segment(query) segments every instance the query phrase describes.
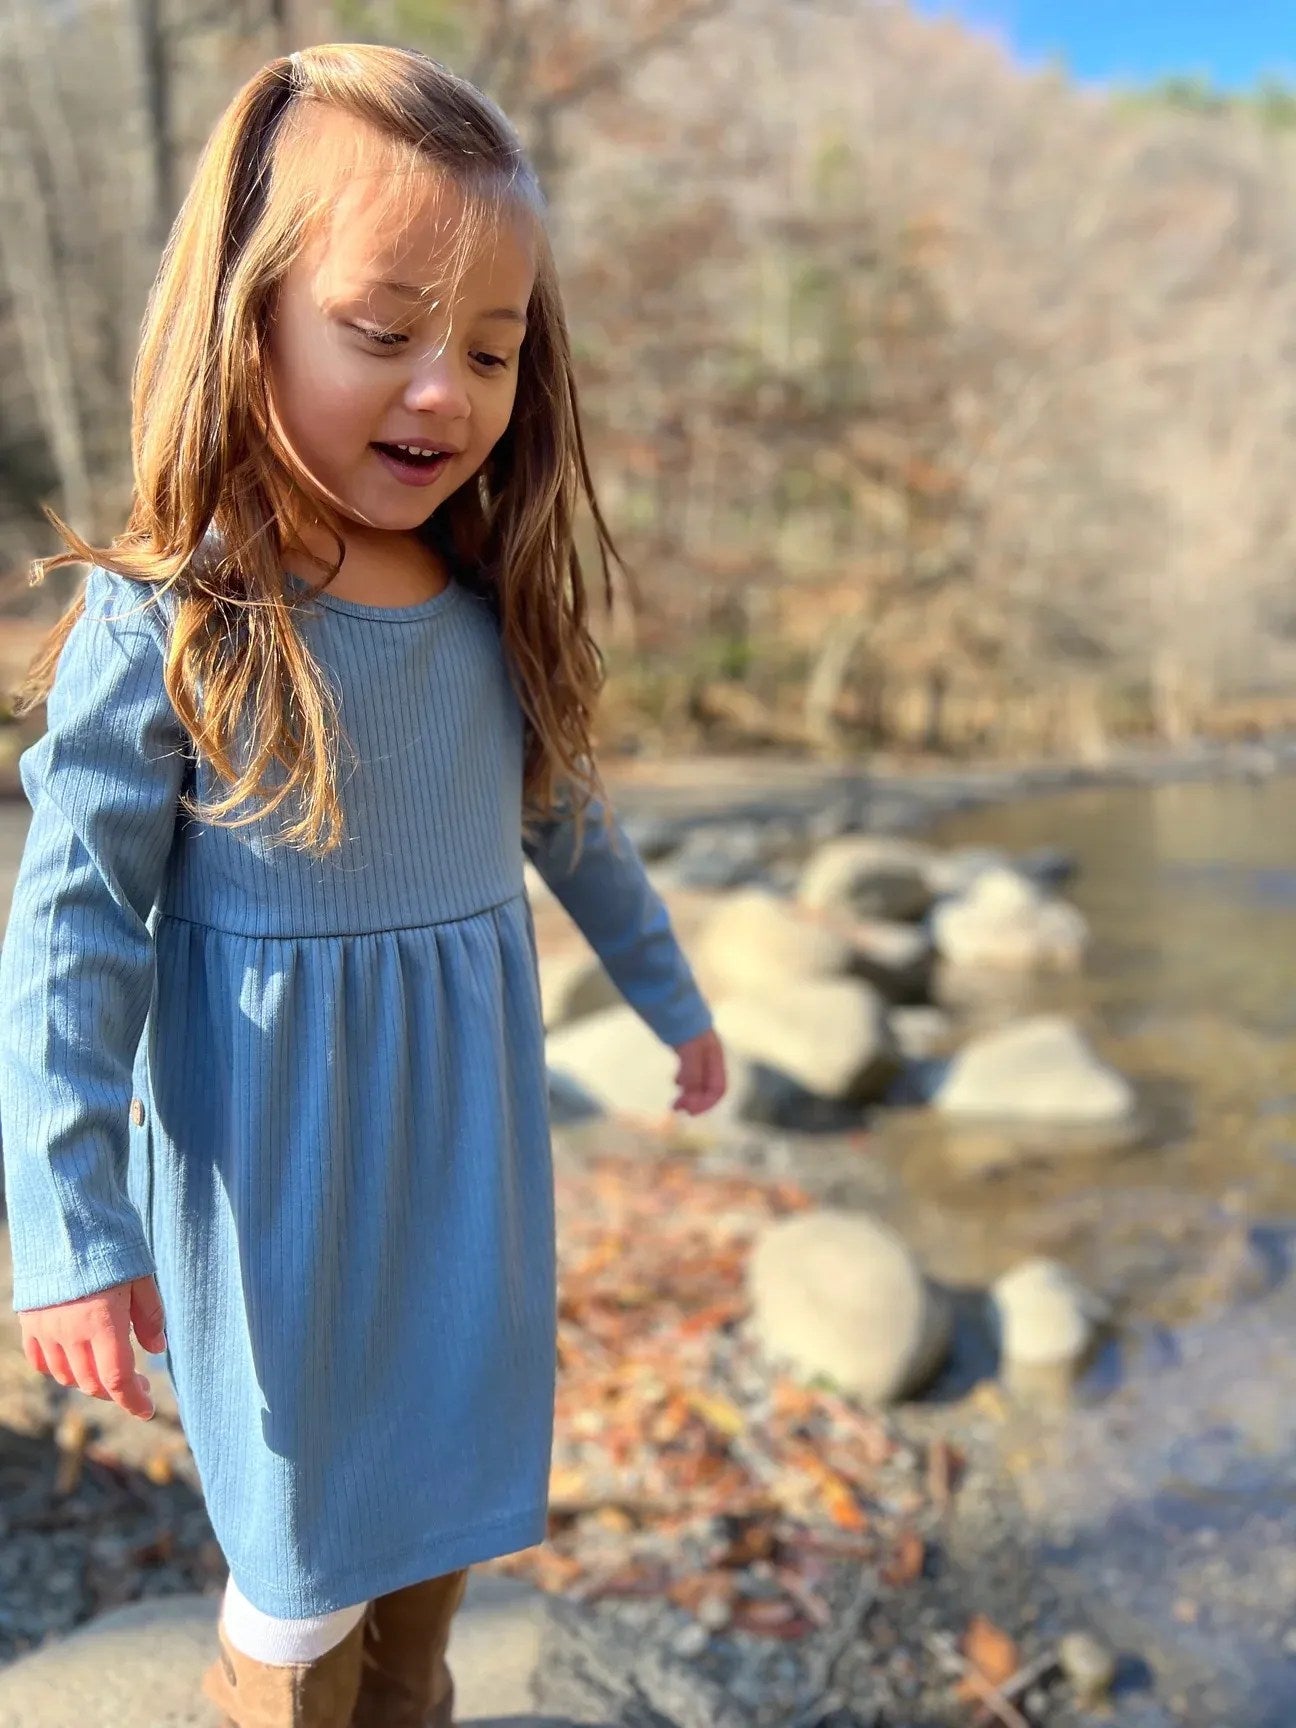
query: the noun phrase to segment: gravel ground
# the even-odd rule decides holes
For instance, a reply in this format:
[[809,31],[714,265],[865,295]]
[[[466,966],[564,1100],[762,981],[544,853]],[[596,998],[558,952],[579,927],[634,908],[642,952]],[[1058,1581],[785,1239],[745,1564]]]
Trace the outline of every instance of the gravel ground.
[[10,1305],[11,1267],[8,1232],[0,1225],[0,1665],[108,1609],[142,1597],[222,1589],[226,1570],[202,1503],[200,1487],[164,1367],[146,1368],[157,1411],[148,1423],[33,1372],[22,1354],[19,1322]]

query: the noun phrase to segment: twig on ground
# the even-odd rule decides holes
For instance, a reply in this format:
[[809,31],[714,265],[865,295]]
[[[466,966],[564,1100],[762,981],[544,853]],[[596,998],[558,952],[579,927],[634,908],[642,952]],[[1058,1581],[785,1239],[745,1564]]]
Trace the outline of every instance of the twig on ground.
[[1031,1728],[1031,1724],[1006,1695],[1004,1689],[991,1684],[973,1664],[964,1658],[947,1635],[935,1634],[927,1639],[928,1646],[945,1665],[976,1697],[1004,1728]]
[[999,1690],[1003,1697],[1011,1701],[1025,1694],[1038,1682],[1054,1672],[1059,1667],[1059,1660],[1055,1651],[1045,1651],[1020,1668],[1012,1677],[1001,1685]]

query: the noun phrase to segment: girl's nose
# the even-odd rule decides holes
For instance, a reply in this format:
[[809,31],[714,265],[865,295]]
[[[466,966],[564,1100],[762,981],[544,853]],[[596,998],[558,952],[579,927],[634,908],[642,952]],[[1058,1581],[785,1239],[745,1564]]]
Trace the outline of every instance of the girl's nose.
[[442,420],[466,416],[471,408],[463,366],[451,347],[440,353],[428,349],[420,356],[405,391],[404,405],[412,410],[432,411]]

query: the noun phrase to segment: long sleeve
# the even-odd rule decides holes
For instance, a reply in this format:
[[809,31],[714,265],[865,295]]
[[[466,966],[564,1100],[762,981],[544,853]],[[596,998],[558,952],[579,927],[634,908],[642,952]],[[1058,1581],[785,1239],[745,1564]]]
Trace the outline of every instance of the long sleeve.
[[526,856],[586,938],[619,991],[663,1043],[675,1046],[712,1028],[712,1015],[674,933],[666,906],[648,878],[641,857],[613,812],[610,833],[605,829],[600,801],[595,800],[587,807],[579,857],[575,856],[574,821],[560,814],[538,824],[536,839],[523,841]]
[[22,785],[33,811],[0,954],[0,1135],[13,1258],[15,1311],[67,1301],[156,1270],[142,1223],[125,1189],[133,1066],[152,995],[154,956],[150,918],[173,839],[188,742],[163,687],[163,625],[154,606],[139,608],[150,587],[94,567],[87,580],[85,610],[64,642],[46,708],[48,729],[18,758]]

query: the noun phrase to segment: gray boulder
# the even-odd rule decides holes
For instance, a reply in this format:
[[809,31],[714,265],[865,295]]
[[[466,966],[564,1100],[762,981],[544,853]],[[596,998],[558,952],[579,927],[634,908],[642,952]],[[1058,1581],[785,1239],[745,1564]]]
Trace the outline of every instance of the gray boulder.
[[951,966],[1018,969],[1076,969],[1081,965],[1089,937],[1087,922],[1075,907],[1054,898],[1026,877],[1010,869],[992,868],[978,875],[963,895],[936,905],[929,920],[937,949]]
[[927,877],[933,855],[932,849],[906,839],[877,836],[844,836],[820,846],[805,865],[796,894],[801,903],[813,909],[849,913],[857,917],[904,921],[922,918],[934,899]]
[[[607,1114],[648,1122],[659,1128],[671,1118],[678,1058],[627,1004],[586,1016],[552,1033],[546,1042],[551,1115],[556,1123],[567,1124]],[[788,1126],[815,1119],[815,1100],[784,1073],[735,1049],[725,1048],[727,1093],[715,1107],[700,1118],[676,1117],[676,1122],[703,1141],[738,1122]]]
[[1029,1367],[1078,1364],[1090,1349],[1096,1326],[1108,1317],[1107,1306],[1089,1291],[1068,1268],[1049,1258],[1036,1258],[1020,1264],[997,1281],[991,1293],[992,1316],[1005,1364]]
[[951,1318],[947,1299],[929,1285],[908,1247],[897,1234],[867,1213],[825,1210],[808,1212],[770,1224],[758,1237],[749,1260],[748,1283],[755,1336],[768,1357],[788,1363],[802,1378],[825,1376],[848,1393],[872,1404],[887,1404],[918,1393],[944,1362],[950,1342]]
[[900,1053],[889,1028],[885,1004],[872,986],[859,979],[826,978],[797,980],[764,993],[724,999],[714,1007],[715,1025],[726,1047],[783,1072],[809,1093],[845,1104],[861,1104],[880,1097],[900,1066]]
[[961,1121],[1046,1124],[1109,1129],[1130,1128],[1136,1115],[1136,1099],[1129,1082],[1096,1055],[1076,1027],[1060,1015],[1040,1015],[975,1040],[953,1057],[932,1100],[940,1113]]
[[712,996],[765,992],[798,978],[823,978],[850,974],[857,964],[857,948],[850,938],[824,921],[806,915],[796,905],[762,888],[745,888],[726,897],[691,948],[694,968],[701,986]]

